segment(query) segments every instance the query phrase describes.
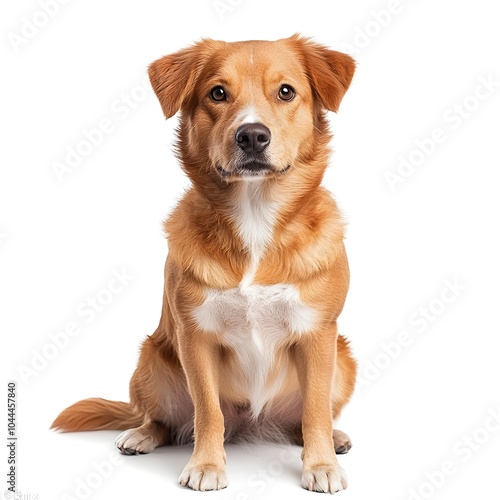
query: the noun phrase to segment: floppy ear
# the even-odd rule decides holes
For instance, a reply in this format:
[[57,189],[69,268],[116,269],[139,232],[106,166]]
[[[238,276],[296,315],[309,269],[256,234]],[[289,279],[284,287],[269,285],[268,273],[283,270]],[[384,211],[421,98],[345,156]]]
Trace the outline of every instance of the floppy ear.
[[355,69],[355,62],[349,55],[339,52],[331,50],[321,45],[295,35],[292,39],[300,44],[311,85],[316,98],[318,99],[323,108],[335,112],[338,110],[341,101],[351,82]]
[[210,40],[204,40],[192,46],[170,55],[165,56],[152,63],[149,67],[148,72],[151,83],[167,119],[174,115],[182,106],[193,91],[197,77],[206,61],[210,52],[214,42]]

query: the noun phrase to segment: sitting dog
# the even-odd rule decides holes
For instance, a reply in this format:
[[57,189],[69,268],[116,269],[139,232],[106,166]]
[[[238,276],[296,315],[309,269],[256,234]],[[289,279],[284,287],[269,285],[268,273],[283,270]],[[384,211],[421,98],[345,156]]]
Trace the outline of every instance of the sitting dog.
[[167,120],[180,110],[177,155],[192,184],[165,224],[169,247],[166,264],[162,314],[157,330],[144,341],[136,370],[130,382],[130,404],[96,398],[80,401],[62,412],[51,427],[64,431],[123,429],[115,444],[123,454],[147,453],[164,444],[194,441],[194,451],[180,478],[180,483],[196,490],[217,490],[227,486],[224,441],[254,439],[294,442],[303,446],[302,486],[310,490],[334,493],[347,487],[347,480],[335,454],[347,452],[351,445],[348,435],[333,429],[333,422],[354,391],[356,367],[347,342],[337,331],[336,321],[343,307],[349,283],[349,270],[344,244],[344,226],[337,205],[321,183],[329,158],[330,133],[325,111],[336,111],[352,79],[356,63],[350,57],[295,35],[278,41],[250,41],[229,43],[207,39],[153,63],[149,69],[150,80]]

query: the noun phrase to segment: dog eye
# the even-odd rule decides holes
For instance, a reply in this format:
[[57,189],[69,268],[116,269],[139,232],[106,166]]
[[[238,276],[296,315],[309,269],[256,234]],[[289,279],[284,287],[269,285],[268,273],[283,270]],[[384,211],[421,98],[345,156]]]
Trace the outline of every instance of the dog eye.
[[290,101],[294,98],[295,94],[295,90],[289,85],[284,84],[281,87],[278,95],[280,100],[286,101]]
[[218,102],[223,101],[227,99],[227,95],[223,87],[221,86],[217,86],[213,88],[212,88],[210,92],[210,96],[212,100]]

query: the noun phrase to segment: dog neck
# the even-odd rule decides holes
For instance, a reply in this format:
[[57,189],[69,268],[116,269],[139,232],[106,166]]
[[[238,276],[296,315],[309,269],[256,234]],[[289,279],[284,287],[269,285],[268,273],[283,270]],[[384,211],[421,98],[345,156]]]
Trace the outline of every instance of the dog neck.
[[236,183],[229,209],[230,217],[242,242],[245,249],[250,254],[250,263],[241,283],[243,287],[252,282],[262,257],[268,244],[272,241],[276,222],[280,207],[279,201],[272,196],[273,186],[267,180],[243,180]]

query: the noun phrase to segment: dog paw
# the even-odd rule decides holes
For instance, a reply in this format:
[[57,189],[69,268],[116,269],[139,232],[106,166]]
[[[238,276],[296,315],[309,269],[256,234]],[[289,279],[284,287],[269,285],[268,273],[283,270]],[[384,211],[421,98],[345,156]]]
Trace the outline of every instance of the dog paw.
[[343,432],[339,430],[333,430],[333,437],[335,448],[336,454],[345,454],[352,448],[352,443],[348,435]]
[[318,465],[313,467],[304,468],[302,476],[302,487],[310,491],[323,492],[333,494],[347,488],[347,478],[344,470],[337,465]]
[[216,465],[210,464],[204,464],[197,466],[191,466],[188,464],[182,473],[179,479],[179,483],[183,486],[187,486],[192,489],[200,491],[219,490],[227,487],[228,482],[225,469]]
[[155,449],[156,445],[153,437],[137,428],[135,429],[130,429],[123,432],[116,438],[115,443],[116,446],[123,455],[131,455],[146,454],[151,452]]

